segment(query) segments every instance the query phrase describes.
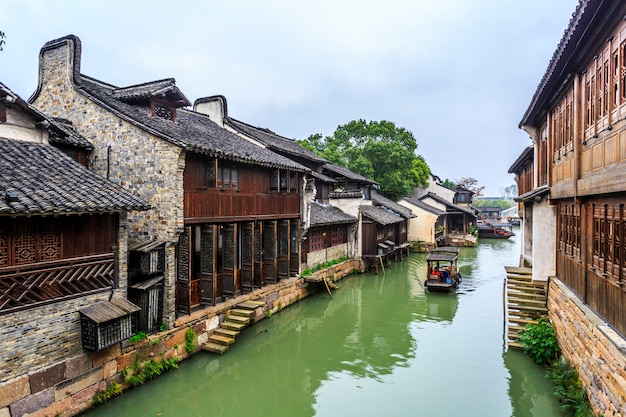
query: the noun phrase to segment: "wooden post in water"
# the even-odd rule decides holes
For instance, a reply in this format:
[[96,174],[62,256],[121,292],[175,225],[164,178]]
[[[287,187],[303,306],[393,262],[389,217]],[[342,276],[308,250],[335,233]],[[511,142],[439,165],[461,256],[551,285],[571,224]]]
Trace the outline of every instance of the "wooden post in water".
[[329,287],[327,280],[327,278],[323,278],[324,283],[328,293],[329,293],[330,298],[333,299],[333,296]]

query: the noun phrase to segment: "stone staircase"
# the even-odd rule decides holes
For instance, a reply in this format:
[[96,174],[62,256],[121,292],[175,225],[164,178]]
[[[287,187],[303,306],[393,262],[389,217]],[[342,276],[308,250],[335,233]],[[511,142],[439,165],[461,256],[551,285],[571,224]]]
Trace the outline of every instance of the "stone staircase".
[[547,318],[548,314],[547,303],[547,284],[541,283],[533,283],[532,278],[532,268],[508,267],[505,268],[507,274],[505,284],[505,291],[507,326],[507,343],[509,347],[522,348],[519,339],[526,325],[531,323],[535,323],[540,318]]
[[213,332],[208,338],[207,342],[203,344],[202,349],[209,352],[221,354],[228,350],[230,346],[235,342],[237,336],[241,330],[254,322],[255,312],[257,308],[266,306],[264,302],[248,300],[242,303],[238,304],[228,312],[223,321]]

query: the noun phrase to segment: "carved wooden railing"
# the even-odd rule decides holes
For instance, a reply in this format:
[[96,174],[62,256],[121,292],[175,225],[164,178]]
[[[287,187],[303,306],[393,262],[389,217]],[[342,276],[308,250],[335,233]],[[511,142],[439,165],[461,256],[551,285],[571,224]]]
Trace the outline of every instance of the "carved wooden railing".
[[0,315],[44,304],[98,292],[111,287],[116,278],[115,253],[108,253],[99,255],[7,267],[0,268]]

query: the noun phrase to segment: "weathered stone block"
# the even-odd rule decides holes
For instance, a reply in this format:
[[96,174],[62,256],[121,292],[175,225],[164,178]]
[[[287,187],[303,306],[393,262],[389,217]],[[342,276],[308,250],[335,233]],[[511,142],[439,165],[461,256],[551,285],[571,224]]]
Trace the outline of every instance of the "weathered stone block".
[[59,401],[66,397],[74,394],[83,389],[95,384],[103,379],[103,367],[99,367],[84,374],[56,385],[54,391],[55,400]]
[[113,360],[111,361],[104,363],[103,374],[104,379],[107,379],[111,377],[117,373],[117,360]]
[[69,379],[73,378],[79,375],[83,374],[89,370],[89,358],[87,354],[82,354],[66,359],[66,378]]
[[97,352],[92,353],[92,366],[95,368],[100,366],[107,362],[120,356],[121,352],[120,344],[118,343],[104,350]]
[[169,349],[174,348],[175,345],[184,345],[185,343],[185,334],[188,328],[184,328],[170,335],[166,340],[166,348]]
[[10,412],[8,407],[3,407],[5,408],[0,408],[0,417],[11,417]]
[[200,334],[206,332],[206,323],[204,320],[194,324],[194,326],[193,327],[196,333],[196,334]]
[[118,364],[117,372],[121,372],[124,369],[128,367],[129,368],[133,366],[137,358],[137,354],[136,351],[132,351],[121,356],[117,359],[117,366]]
[[105,381],[101,381],[97,383],[77,392],[77,393],[71,396],[71,405],[73,408],[77,405],[90,401],[96,393],[102,391],[106,390],[107,385]]
[[206,326],[206,330],[209,331],[211,331],[218,327],[220,323],[219,317],[218,316],[214,316],[206,321],[207,322]]
[[197,340],[198,338],[198,345],[200,346],[207,342],[208,340],[209,334],[206,332],[199,334]]
[[66,363],[62,362],[39,371],[31,375],[30,376],[30,383],[31,391],[33,394],[48,388],[52,387],[65,379]]
[[28,415],[28,417],[56,417],[61,415],[69,410],[71,406],[71,401],[69,397],[61,401],[55,402],[49,406],[33,413]]
[[47,407],[53,404],[55,400],[54,395],[54,390],[52,387],[17,401],[10,405],[11,417],[20,417],[37,411]]
[[14,379],[0,385],[0,407],[4,407],[17,401],[31,394],[30,387],[29,379],[26,375],[18,378]]

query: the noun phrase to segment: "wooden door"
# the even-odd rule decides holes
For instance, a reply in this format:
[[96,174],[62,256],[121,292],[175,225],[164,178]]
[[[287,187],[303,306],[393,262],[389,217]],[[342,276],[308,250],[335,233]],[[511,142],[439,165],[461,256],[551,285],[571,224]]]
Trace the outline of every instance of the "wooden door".
[[217,225],[203,225],[201,235],[201,267],[200,290],[200,301],[202,305],[216,305],[216,293],[215,289],[216,283],[216,253]]
[[276,221],[267,221],[264,223],[263,246],[263,257],[264,277],[265,283],[273,283],[277,282],[277,269],[276,265],[277,251],[277,232]]
[[222,282],[222,295],[225,300],[227,297],[233,298],[235,294],[235,276],[236,254],[236,225],[231,223],[223,226],[222,236],[223,242],[223,259]]
[[254,222],[248,222],[241,225],[241,288],[243,293],[252,292],[254,285],[254,264],[253,260],[254,256]]
[[253,249],[254,259],[253,271],[254,281],[254,288],[261,288],[264,283],[264,277],[262,259],[262,231],[262,222],[254,222],[254,229]]
[[176,294],[176,311],[180,314],[190,314],[190,264],[191,260],[190,253],[191,248],[190,247],[191,240],[190,239],[191,232],[190,227],[186,227],[183,233],[180,235],[177,250],[177,271]]
[[278,266],[278,279],[285,279],[289,278],[289,258],[290,254],[289,247],[289,220],[282,220],[279,222],[278,237],[278,254],[277,258]]
[[295,276],[299,274],[299,254],[300,250],[299,227],[299,220],[293,218],[290,222],[290,275]]

